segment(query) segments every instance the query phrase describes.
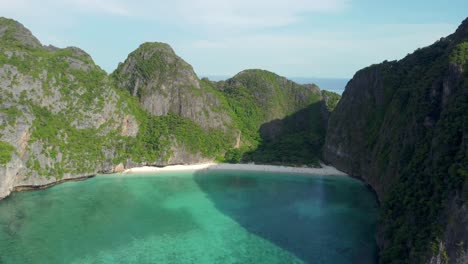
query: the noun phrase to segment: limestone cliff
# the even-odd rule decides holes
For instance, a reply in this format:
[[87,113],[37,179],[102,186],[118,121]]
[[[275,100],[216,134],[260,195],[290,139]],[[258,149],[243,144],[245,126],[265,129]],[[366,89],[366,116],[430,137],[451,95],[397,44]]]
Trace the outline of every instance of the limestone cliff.
[[465,20],[455,33],[413,53],[400,61],[386,62],[360,70],[348,84],[341,100],[330,118],[324,151],[324,158],[339,169],[368,182],[377,193],[382,205],[378,239],[382,250],[381,263],[465,263],[468,243],[467,190],[468,162],[467,154],[468,72],[468,20]]
[[170,113],[190,119],[204,128],[209,128],[224,129],[231,124],[231,119],[224,109],[218,97],[209,85],[205,85],[199,81],[191,66],[178,56],[177,56],[169,45],[162,43],[144,43],[136,50],[129,54],[128,58],[117,69],[113,74],[117,87],[126,89],[134,96],[138,97],[142,107],[154,116],[163,116]]
[[[187,164],[226,159],[225,153],[233,149],[245,151],[255,149],[261,140],[261,125],[276,118],[281,119],[322,100],[318,87],[313,85],[301,86],[275,74],[258,70],[243,71],[222,85],[206,80],[199,80],[190,65],[177,56],[169,45],[160,43],[144,43],[136,50],[109,76],[93,62],[92,57],[79,48],[71,47],[63,49],[51,46],[44,46],[21,24],[13,20],[0,18],[0,200],[16,188],[37,187],[105,172],[121,171],[126,168],[143,165]],[[322,110],[314,110],[312,116],[320,115]],[[318,153],[313,152],[314,160],[318,159]],[[319,130],[324,127],[320,121]]]
[[101,171],[112,171],[117,150],[111,145],[116,144],[124,137],[135,137],[138,132],[138,125],[125,104],[111,87],[105,72],[94,64],[89,55],[77,48],[69,48],[61,49],[42,46],[38,40],[26,29],[16,21],[0,18],[0,140],[2,160],[0,166],[0,198],[6,196],[15,186],[48,184],[60,180],[85,176]]

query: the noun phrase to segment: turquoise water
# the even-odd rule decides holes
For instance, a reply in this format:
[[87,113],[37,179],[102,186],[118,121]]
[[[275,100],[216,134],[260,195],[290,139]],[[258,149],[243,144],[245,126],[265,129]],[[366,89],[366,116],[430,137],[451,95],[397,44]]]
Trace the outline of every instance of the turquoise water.
[[219,172],[181,172],[158,175],[108,175],[95,177],[86,181],[65,183],[46,190],[16,193],[0,202],[0,263],[235,263],[376,263],[376,247],[374,239],[377,205],[372,193],[360,182],[347,177],[317,176],[307,176],[281,173]]

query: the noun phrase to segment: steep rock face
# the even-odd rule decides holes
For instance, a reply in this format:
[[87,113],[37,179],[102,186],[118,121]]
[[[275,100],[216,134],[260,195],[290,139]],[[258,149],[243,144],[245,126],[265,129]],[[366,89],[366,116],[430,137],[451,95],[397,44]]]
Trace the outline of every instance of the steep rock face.
[[468,44],[468,20],[465,20],[454,34],[416,52],[397,62],[386,62],[366,68],[358,72],[348,84],[341,100],[330,118],[324,150],[324,159],[349,174],[362,178],[372,186],[382,203],[378,240],[382,249],[381,263],[424,263],[462,263],[466,256],[468,241],[467,232],[468,224],[466,215],[468,162],[467,157],[467,144],[468,82],[467,78]]
[[176,55],[169,45],[162,43],[144,43],[136,50],[130,54],[124,63],[120,64],[118,68],[113,75],[115,77],[117,86],[121,88],[126,89],[134,96],[138,97],[142,107],[154,116],[162,116],[172,113],[192,120],[204,128],[208,128],[225,129],[231,122],[230,117],[223,111],[221,103],[216,94],[209,87],[201,83],[190,65]]
[[368,146],[373,137],[377,137],[378,132],[370,131],[369,122],[373,120],[377,110],[385,107],[384,103],[385,101],[383,88],[382,71],[389,64],[383,64],[374,66],[358,71],[348,84],[341,100],[331,117],[329,121],[328,130],[324,151],[324,158],[338,168],[345,170],[348,174],[364,178],[381,196],[384,192],[383,188],[390,185],[389,182],[382,182],[378,177],[367,177],[373,168],[369,163],[372,162],[373,152],[368,151]]
[[0,141],[2,146],[0,154],[3,158],[0,167],[0,198],[7,196],[15,186],[33,186],[49,184],[57,181],[85,176],[101,172],[109,172],[113,170],[119,150],[118,146],[124,142],[126,137],[135,137],[138,132],[138,124],[123,100],[112,88],[105,72],[95,65],[89,55],[77,48],[60,49],[42,46],[38,40],[26,29],[16,21],[0,18]]

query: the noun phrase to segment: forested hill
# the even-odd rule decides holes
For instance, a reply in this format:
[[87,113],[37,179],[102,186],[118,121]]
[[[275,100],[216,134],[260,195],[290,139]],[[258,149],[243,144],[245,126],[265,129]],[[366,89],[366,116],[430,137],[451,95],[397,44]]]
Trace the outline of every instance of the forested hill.
[[[129,55],[110,76],[98,66],[86,52],[76,47],[62,48],[44,46],[22,24],[10,19],[0,18],[0,198],[4,197],[17,187],[23,186],[34,187],[87,176],[102,172],[113,172],[140,165],[186,164],[213,161],[252,161],[298,165],[316,165],[321,155],[328,112],[326,105],[334,104],[335,99],[328,100],[315,85],[300,85],[270,72],[259,70],[245,70],[225,82],[212,82],[206,79],[200,80],[190,65],[177,55],[169,45],[162,43],[144,43]],[[306,122],[308,127],[297,124],[295,117],[305,109],[307,114],[299,114],[301,123]],[[275,122],[280,125],[261,127],[270,122]],[[311,148],[301,145],[303,141],[309,142]],[[300,134],[294,127],[302,129]],[[284,148],[290,142],[295,144]],[[282,158],[287,153],[288,160]]]
[[466,19],[453,35],[441,39],[432,45],[418,50],[399,61],[384,62],[358,71],[348,84],[341,100],[330,117],[324,152],[325,159],[338,168],[352,175],[363,178],[377,193],[381,202],[381,220],[378,234],[382,263],[460,263],[468,263],[468,188],[467,184],[468,170],[467,146],[468,140],[468,19]]

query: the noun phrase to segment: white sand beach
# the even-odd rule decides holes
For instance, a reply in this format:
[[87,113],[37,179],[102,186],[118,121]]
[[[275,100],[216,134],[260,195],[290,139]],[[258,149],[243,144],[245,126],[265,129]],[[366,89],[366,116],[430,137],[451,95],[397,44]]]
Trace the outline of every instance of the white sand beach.
[[188,171],[211,170],[229,170],[252,171],[279,172],[296,173],[310,174],[325,175],[335,175],[344,176],[348,174],[340,171],[333,167],[321,164],[321,168],[298,167],[294,167],[270,165],[244,164],[211,163],[202,163],[204,164],[182,165],[174,165],[162,167],[150,167],[152,166],[137,167],[125,170],[123,173],[127,174],[146,173],[151,173],[175,171]]

